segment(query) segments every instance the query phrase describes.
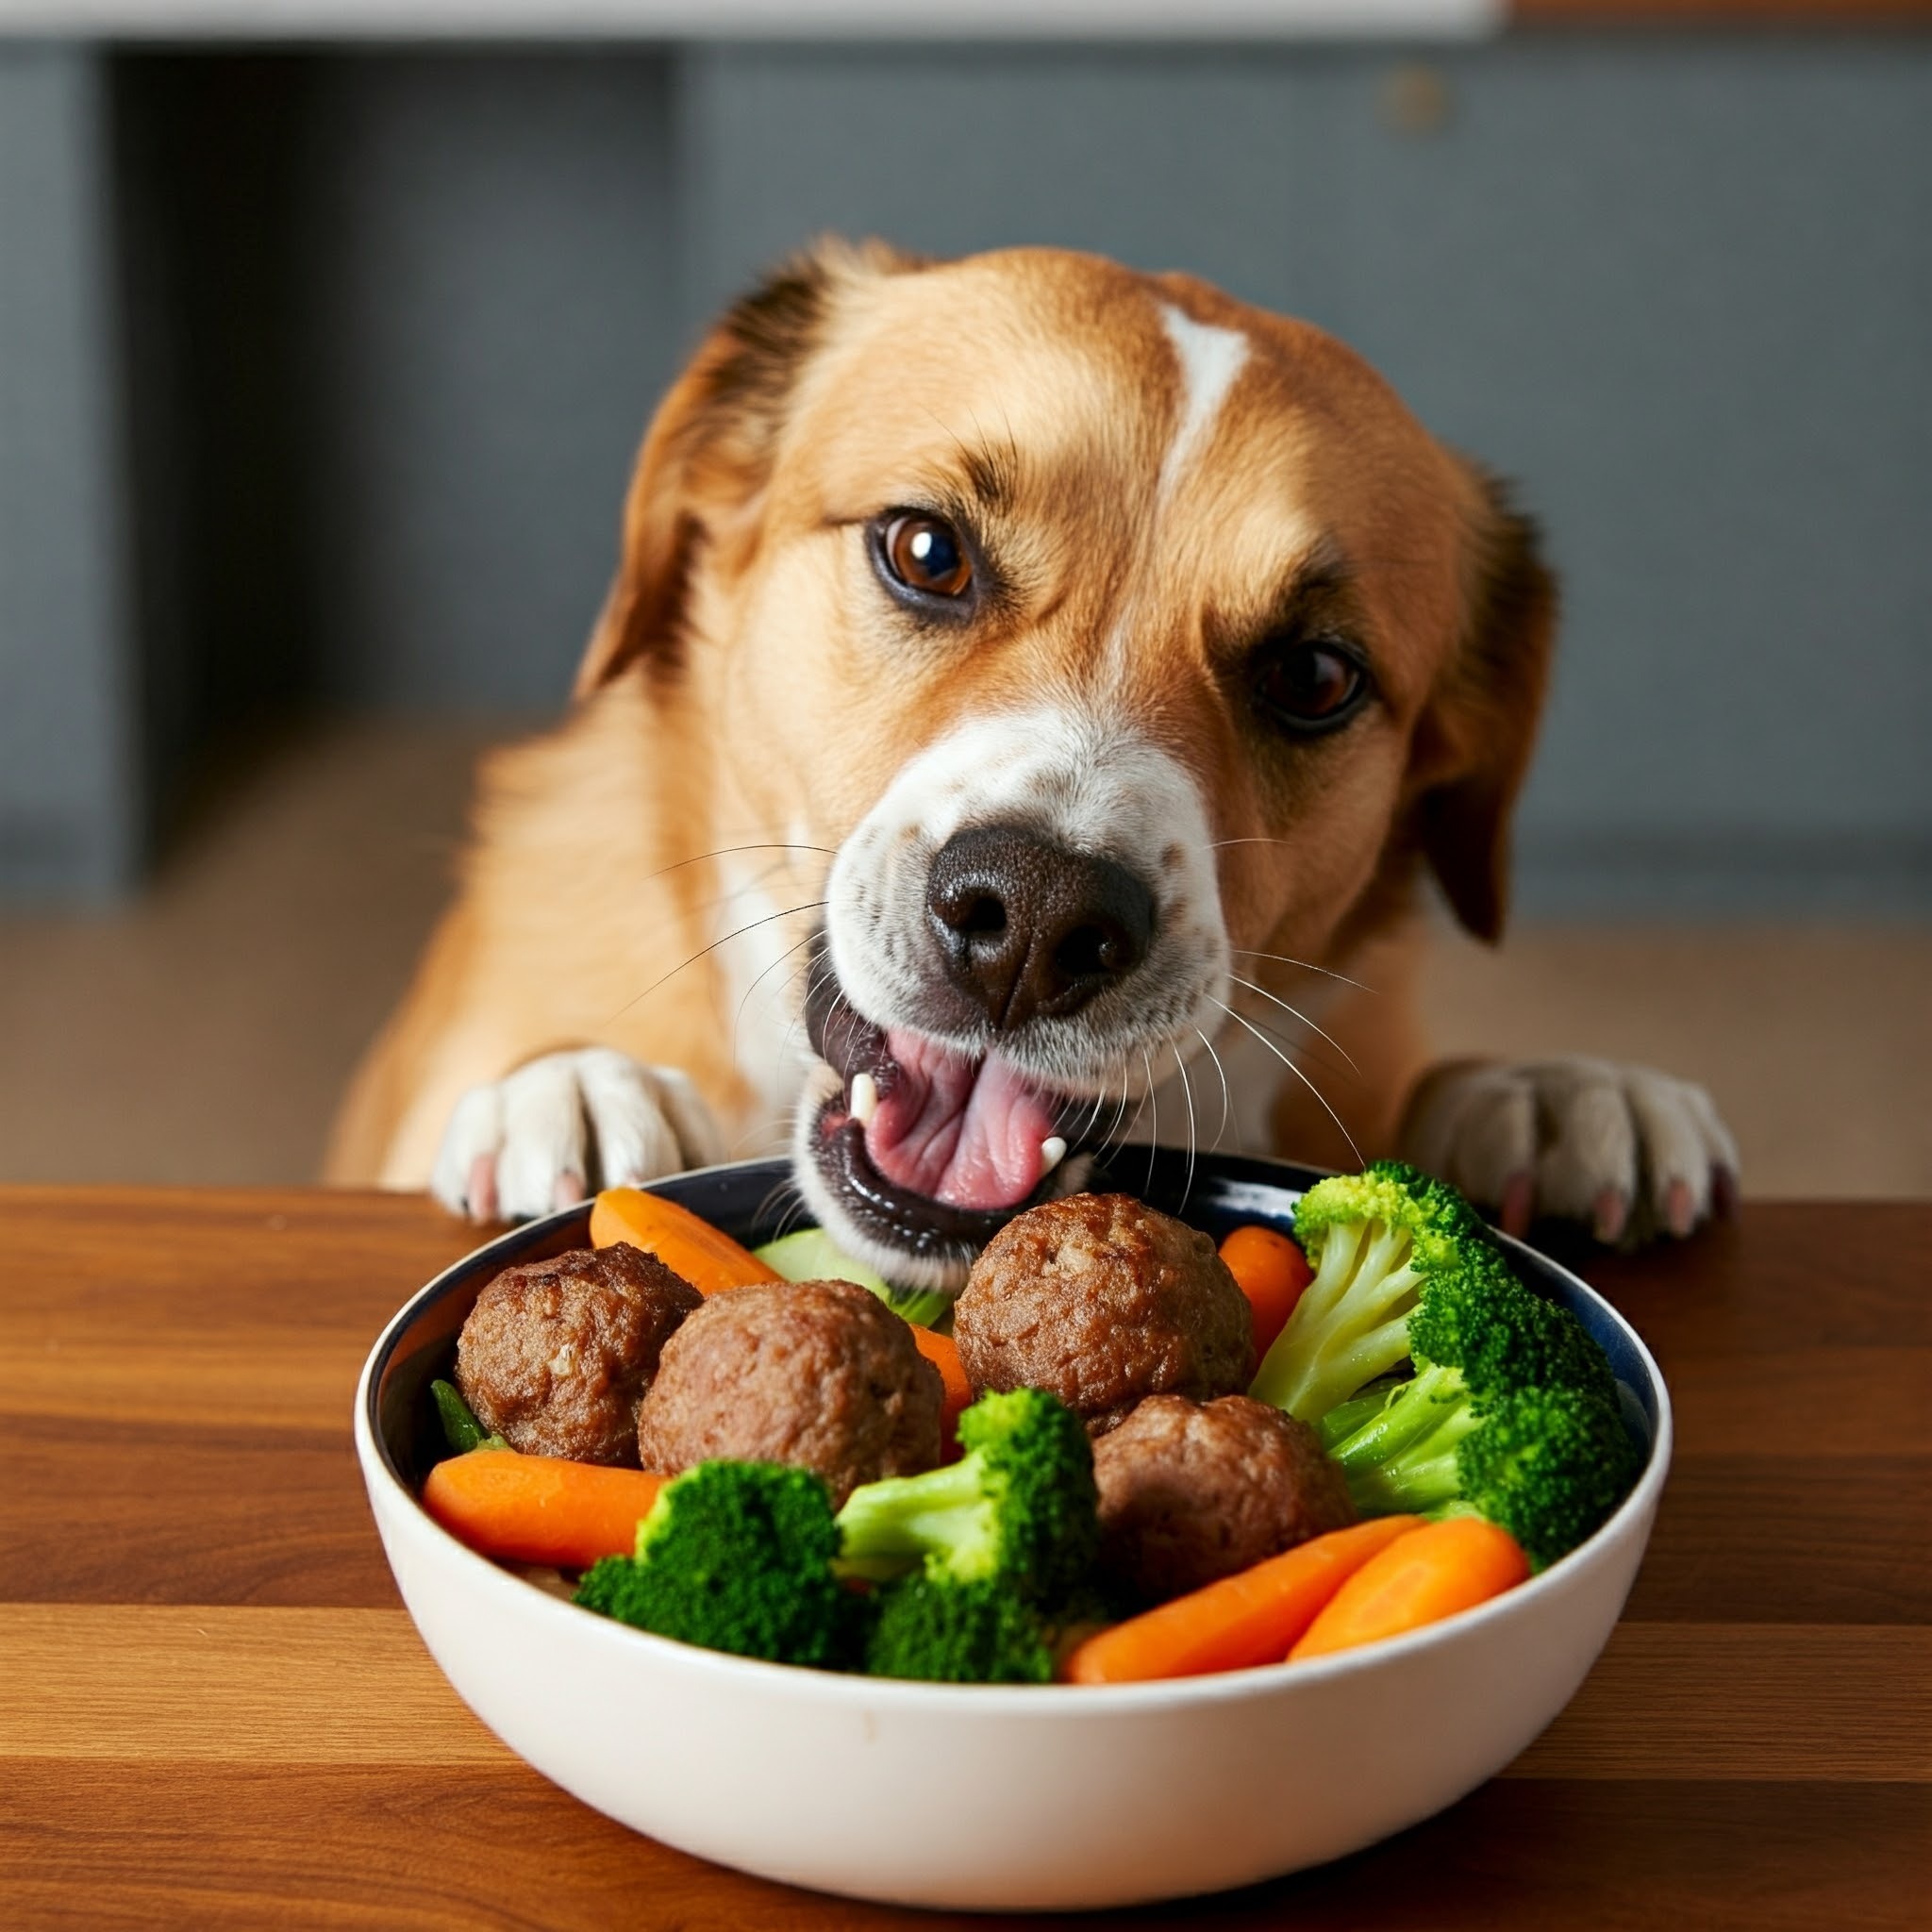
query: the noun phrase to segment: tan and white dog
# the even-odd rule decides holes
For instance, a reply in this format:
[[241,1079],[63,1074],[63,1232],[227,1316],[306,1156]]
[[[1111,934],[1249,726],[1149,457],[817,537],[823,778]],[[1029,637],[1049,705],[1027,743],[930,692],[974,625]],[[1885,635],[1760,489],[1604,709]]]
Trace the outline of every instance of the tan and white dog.
[[1078,254],[1021,250],[941,264],[824,246],[731,310],[670,392],[646,438],[626,507],[622,564],[560,728],[489,762],[459,896],[343,1108],[331,1177],[423,1186],[475,1219],[540,1213],[594,1186],[711,1161],[791,1118],[796,1177],[810,1208],[848,1250],[908,1285],[957,1286],[974,1249],[1019,1206],[1079,1184],[1092,1146],[1128,1136],[1348,1159],[1336,1113],[1364,1156],[1399,1149],[1524,1226],[1533,1211],[1583,1218],[1607,1240],[1641,1226],[1685,1234],[1729,1191],[1737,1155],[1704,1092],[1648,1070],[1579,1060],[1429,1069],[1410,1007],[1420,874],[1432,871],[1464,926],[1493,941],[1505,922],[1508,826],[1545,687],[1556,599],[1528,526],[1481,474],[1429,438],[1373,371],[1331,338],[1177,275],[1147,276]]

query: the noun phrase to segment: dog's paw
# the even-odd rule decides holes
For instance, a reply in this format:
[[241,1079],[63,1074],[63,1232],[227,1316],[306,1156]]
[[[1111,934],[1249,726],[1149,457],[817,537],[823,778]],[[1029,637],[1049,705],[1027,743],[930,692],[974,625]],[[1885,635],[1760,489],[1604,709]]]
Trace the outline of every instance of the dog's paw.
[[546,1055],[517,1069],[504,1079],[469,1090],[453,1109],[432,1173],[431,1191],[450,1210],[478,1222],[530,1218],[582,1200],[590,1187],[635,1184],[722,1158],[721,1136],[689,1076],[675,1069],[648,1067],[611,1048],[588,1048]]
[[1494,1210],[1506,1231],[1522,1234],[1538,1215],[1581,1221],[1607,1245],[1640,1241],[1658,1232],[1684,1237],[1714,1212],[1727,1212],[1735,1202],[1739,1163],[1735,1142],[1705,1089],[1646,1068],[1577,1057],[1521,1064],[1472,1064],[1439,1068],[1424,1078],[1411,1101],[1402,1138],[1404,1158],[1453,1184],[1479,1205]]

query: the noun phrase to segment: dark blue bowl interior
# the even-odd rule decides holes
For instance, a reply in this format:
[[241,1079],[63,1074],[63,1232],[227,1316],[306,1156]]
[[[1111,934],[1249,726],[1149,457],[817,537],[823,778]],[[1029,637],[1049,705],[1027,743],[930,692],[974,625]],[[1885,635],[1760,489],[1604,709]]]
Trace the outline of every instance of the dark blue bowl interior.
[[[412,1491],[441,1450],[425,1383],[450,1370],[458,1332],[482,1287],[502,1269],[587,1242],[588,1206],[565,1210],[510,1232],[457,1263],[421,1292],[393,1329],[370,1381],[371,1423],[391,1473]],[[1286,1162],[1164,1150],[1130,1150],[1115,1168],[1110,1183],[1220,1238],[1239,1224],[1258,1222],[1291,1231],[1294,1195],[1323,1178],[1323,1171]],[[789,1160],[773,1158],[694,1172],[652,1184],[654,1189],[751,1246],[774,1238],[797,1210]],[[1515,1269],[1526,1285],[1572,1310],[1607,1353],[1624,1391],[1626,1420],[1646,1448],[1655,1445],[1660,1398],[1650,1369],[1623,1323],[1600,1296],[1536,1251],[1503,1236]]]

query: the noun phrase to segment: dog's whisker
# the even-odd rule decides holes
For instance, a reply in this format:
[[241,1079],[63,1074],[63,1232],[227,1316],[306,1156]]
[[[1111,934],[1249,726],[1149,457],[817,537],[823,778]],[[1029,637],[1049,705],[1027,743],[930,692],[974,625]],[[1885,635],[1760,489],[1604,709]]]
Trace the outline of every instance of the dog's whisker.
[[[1140,1120],[1146,1112],[1152,1094],[1151,1081],[1135,1103],[1133,1112],[1122,1133],[1120,1144],[1124,1149],[1137,1129]],[[1124,1096],[1129,1092],[1131,1080],[1131,1072],[1129,1064],[1124,1071]]]
[[772,913],[753,921],[722,937],[682,961],[620,1008],[609,1019],[614,1022],[677,974],[729,942],[752,931],[779,920],[824,908],[829,902],[822,899]]
[[1146,1175],[1142,1191],[1143,1196],[1151,1191],[1154,1173],[1159,1146],[1158,1098],[1152,1059],[1143,1048],[1142,1055],[1148,1080],[1148,1094],[1153,1108],[1149,1142],[1149,1158]]
[[1374,995],[1377,990],[1347,975],[1294,958],[1243,948],[1230,948],[1231,953],[1238,957],[1249,957],[1272,960],[1329,978]]
[[774,1213],[790,1212],[789,1208],[781,1209],[779,1204],[799,1199],[799,1191],[793,1180],[787,1174],[776,1180],[762,1199],[753,1218],[755,1226],[761,1225]]
[[763,1120],[749,1125],[731,1144],[729,1152],[733,1158],[745,1158],[764,1154],[782,1153],[789,1139],[790,1130],[782,1121]]
[[802,851],[817,853],[828,857],[836,857],[836,849],[795,841],[758,841],[712,849],[675,861],[644,876],[639,883],[649,883],[671,873],[712,859],[751,852],[769,851]]
[[733,1060],[739,1059],[738,1042],[745,1008],[760,983],[799,951],[812,941],[813,934],[808,933],[805,937],[784,950],[755,976],[746,988],[734,1016],[731,1038]]
[[1284,1035],[1275,1025],[1250,1016],[1242,1016],[1252,1027],[1258,1027],[1268,1038],[1300,1056],[1302,1063],[1314,1066],[1337,1080],[1354,1080],[1358,1077],[1352,1070],[1337,1063],[1333,1058],[1312,1042],[1307,1036],[1297,1037]]
[[1101,1144],[1101,1158],[1108,1158],[1124,1141],[1126,1109],[1130,1095],[1130,1069],[1126,1057],[1123,1054],[1121,1063],[1121,1098],[1114,1110],[1112,1121]]
[[1088,1115],[1081,1131],[1082,1140],[1087,1140],[1095,1137],[1103,1110],[1110,1101],[1112,1079],[1109,1074],[1098,1084]]
[[1231,974],[1230,977],[1239,985],[1271,1002],[1324,1041],[1339,1053],[1354,1073],[1360,1077],[1360,1068],[1344,1047],[1314,1021],[1257,983]]
[[1327,1099],[1301,1067],[1270,1037],[1234,1008],[1219,1001],[1213,1001],[1226,1013],[1261,1041],[1308,1090],[1323,1107],[1342,1135],[1359,1167],[1367,1164],[1345,1124]]
[[1184,1214],[1191,1195],[1195,1168],[1197,1131],[1191,1086],[1185,1065],[1185,1058],[1175,1042],[1174,1049],[1177,1071],[1183,1086],[1187,1115],[1187,1168],[1180,1206],[1176,1212]]
[[806,1011],[819,988],[832,977],[832,969],[828,961],[813,967],[808,960],[808,965],[812,973],[799,1005],[778,1043],[777,1056],[779,1076],[784,1075],[787,1057],[791,1050],[793,1038],[804,1020]]
[[1196,1025],[1195,1030],[1215,1067],[1220,1079],[1224,1104],[1222,1118],[1209,1152],[1219,1151],[1231,1119],[1231,1096],[1224,1067],[1210,1039],[1204,1030]]
[[693,910],[714,912],[759,893],[780,874],[790,872],[789,862],[780,860],[767,865],[741,883],[714,897],[694,903]]

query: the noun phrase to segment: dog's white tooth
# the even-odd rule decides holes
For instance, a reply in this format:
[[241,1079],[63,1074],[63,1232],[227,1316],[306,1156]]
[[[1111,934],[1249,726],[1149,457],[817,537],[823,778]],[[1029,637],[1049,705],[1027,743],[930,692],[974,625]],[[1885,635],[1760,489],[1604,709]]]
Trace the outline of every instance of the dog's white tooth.
[[879,1095],[875,1078],[871,1074],[861,1072],[854,1075],[851,1080],[849,1112],[861,1125],[869,1124],[878,1110]]
[[1042,1177],[1053,1171],[1064,1158],[1068,1150],[1068,1142],[1060,1136],[1053,1136],[1046,1139],[1041,1145]]

